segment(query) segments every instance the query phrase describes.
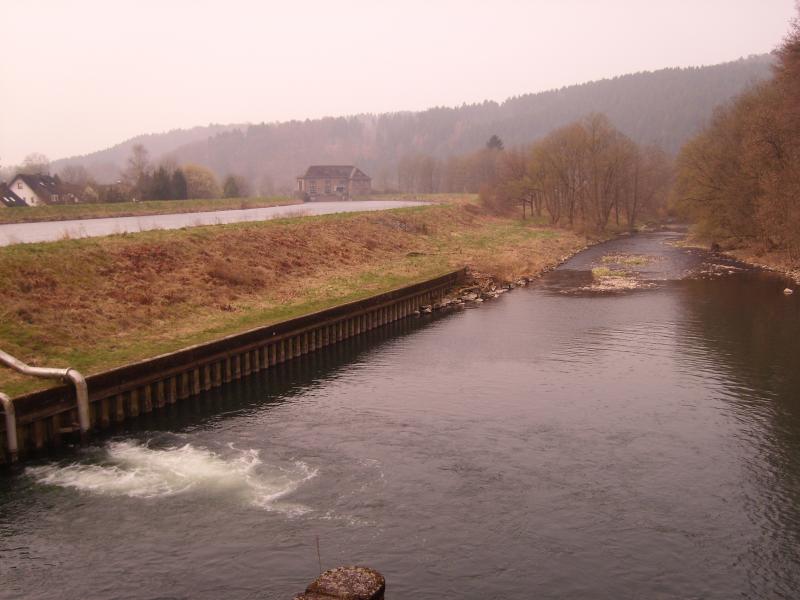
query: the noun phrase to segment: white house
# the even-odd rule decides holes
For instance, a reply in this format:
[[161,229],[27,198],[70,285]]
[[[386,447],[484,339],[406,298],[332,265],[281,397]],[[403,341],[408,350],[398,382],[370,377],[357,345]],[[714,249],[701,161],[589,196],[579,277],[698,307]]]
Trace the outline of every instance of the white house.
[[0,183],[0,208],[26,206],[26,204],[22,198],[18,196],[4,183]]
[[73,203],[78,201],[76,195],[60,182],[59,178],[48,175],[34,175],[18,174],[11,181],[8,186],[14,194],[20,198],[29,206],[38,206],[48,204],[56,204]]

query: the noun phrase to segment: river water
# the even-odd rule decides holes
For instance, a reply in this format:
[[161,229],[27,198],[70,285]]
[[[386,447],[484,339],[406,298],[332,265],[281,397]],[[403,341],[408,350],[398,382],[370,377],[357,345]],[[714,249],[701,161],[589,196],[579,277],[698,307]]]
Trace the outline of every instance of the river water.
[[0,246],[22,243],[31,243],[139,232],[157,229],[170,229],[251,221],[260,221],[272,219],[349,212],[385,210],[426,204],[421,202],[400,200],[369,200],[365,201],[344,201],[316,202],[292,205],[259,208],[154,215],[24,223],[0,224]]
[[[672,247],[676,234],[645,234],[593,247],[534,284],[476,307],[396,324],[173,407],[173,413],[149,417],[88,449],[32,464],[0,481],[0,598],[99,598],[286,599],[304,588],[318,573],[317,539],[323,568],[354,563],[370,565],[387,575],[389,598],[442,599],[799,598],[800,587],[800,294],[783,296],[784,280],[722,261],[713,267],[704,253]],[[649,256],[625,267],[638,273],[640,289],[606,292],[595,289],[591,272],[609,254]]]

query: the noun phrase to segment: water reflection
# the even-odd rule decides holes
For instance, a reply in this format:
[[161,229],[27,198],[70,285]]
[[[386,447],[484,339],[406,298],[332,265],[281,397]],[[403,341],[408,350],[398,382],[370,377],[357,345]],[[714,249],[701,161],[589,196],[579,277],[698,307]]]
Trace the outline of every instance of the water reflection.
[[[713,379],[717,384],[714,390],[715,397],[741,425],[731,443],[741,446],[743,477],[740,490],[751,521],[759,531],[758,538],[743,545],[737,560],[748,572],[749,593],[757,596],[792,597],[797,592],[800,569],[800,355],[800,304],[780,293],[786,283],[772,275],[746,271],[732,274],[715,281],[689,280],[682,283],[679,296],[685,318],[681,320],[678,339],[682,351],[678,354],[690,375]],[[781,565],[796,564],[798,571],[789,576]]]

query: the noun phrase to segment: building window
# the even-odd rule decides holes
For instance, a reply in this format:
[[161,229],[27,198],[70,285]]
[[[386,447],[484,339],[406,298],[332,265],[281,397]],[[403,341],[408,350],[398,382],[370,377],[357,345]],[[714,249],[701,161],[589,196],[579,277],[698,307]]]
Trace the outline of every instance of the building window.
[[21,181],[18,181],[17,185],[17,189],[23,189],[23,185]]
[[60,197],[56,194],[52,194],[51,197],[51,201],[55,203],[58,202],[59,198]]

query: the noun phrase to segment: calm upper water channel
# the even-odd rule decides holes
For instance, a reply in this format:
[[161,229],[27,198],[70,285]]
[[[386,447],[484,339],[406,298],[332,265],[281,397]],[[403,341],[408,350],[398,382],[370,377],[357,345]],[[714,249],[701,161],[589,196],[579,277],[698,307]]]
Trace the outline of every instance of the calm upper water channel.
[[[289,599],[318,574],[317,536],[323,568],[358,562],[386,574],[389,598],[684,599],[799,598],[800,586],[800,294],[784,296],[781,278],[729,265],[710,267],[704,254],[671,246],[677,234],[643,234],[591,248],[536,283],[478,307],[401,323],[209,393],[76,453],[27,465],[22,472],[0,478],[0,598],[96,598]],[[651,257],[632,266],[645,286],[631,291],[599,293],[591,289],[591,269],[610,253]]]
[[178,229],[186,227],[221,224],[348,212],[372,211],[423,205],[424,202],[400,200],[368,200],[356,201],[311,202],[300,204],[259,208],[152,215],[22,223],[0,224],[0,246],[101,236],[159,229]]

